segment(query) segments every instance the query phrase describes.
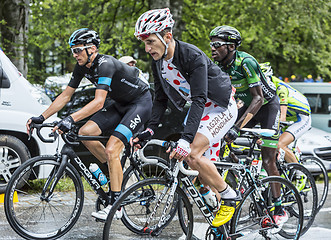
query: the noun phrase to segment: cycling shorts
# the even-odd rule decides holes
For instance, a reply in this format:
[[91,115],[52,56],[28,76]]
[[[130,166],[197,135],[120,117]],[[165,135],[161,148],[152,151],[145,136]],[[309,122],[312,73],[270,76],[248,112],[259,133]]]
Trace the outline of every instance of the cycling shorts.
[[92,116],[90,120],[95,122],[99,127],[103,135],[112,135],[117,137],[126,145],[129,141],[133,134],[137,133],[149,119],[151,115],[152,109],[152,97],[150,91],[147,91],[144,93],[129,104],[120,104],[112,100],[106,102],[104,108]]
[[218,159],[219,155],[220,145],[220,141],[234,124],[237,118],[238,111],[236,103],[233,97],[231,97],[228,105],[227,110],[222,112],[221,108],[215,104],[211,102],[207,102],[204,111],[203,116],[200,122],[199,130],[197,131],[207,137],[210,143],[210,147],[204,154],[204,156],[213,161]]
[[[275,97],[266,104],[262,106],[258,112],[244,127],[247,128],[252,128],[258,124],[259,123],[260,124],[262,129],[272,129],[276,131],[276,134],[271,137],[263,137],[263,139],[278,140],[279,138],[279,124],[280,110],[280,106],[279,101],[277,97]],[[247,108],[248,107],[244,106],[243,107],[239,109],[238,115],[238,119],[244,114]]]
[[295,121],[292,125],[288,127],[285,131],[291,133],[296,141],[299,137],[300,137],[311,128],[311,115],[297,114],[297,121]]

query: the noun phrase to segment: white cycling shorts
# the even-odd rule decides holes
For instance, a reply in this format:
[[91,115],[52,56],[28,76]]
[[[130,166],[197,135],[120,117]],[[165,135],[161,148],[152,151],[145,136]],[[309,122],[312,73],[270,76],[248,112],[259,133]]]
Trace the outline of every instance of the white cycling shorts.
[[311,128],[311,115],[308,115],[298,114],[297,119],[299,119],[286,129],[286,132],[288,132],[292,134],[295,140],[299,138],[300,137]]
[[236,103],[233,97],[231,97],[228,105],[227,110],[222,112],[222,109],[212,102],[208,101],[205,108],[202,119],[201,118],[200,125],[198,131],[200,133],[207,137],[210,143],[210,148],[205,152],[204,156],[211,160],[217,160],[219,155],[220,145],[220,141],[234,124],[237,118],[238,112]]

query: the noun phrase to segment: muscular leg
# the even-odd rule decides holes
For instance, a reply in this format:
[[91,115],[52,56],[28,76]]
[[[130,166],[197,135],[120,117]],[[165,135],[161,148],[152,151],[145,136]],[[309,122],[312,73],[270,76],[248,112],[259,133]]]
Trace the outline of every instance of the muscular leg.
[[[261,151],[263,162],[263,166],[267,172],[269,176],[280,176],[279,172],[276,165],[276,158],[277,148],[263,147],[261,147]],[[280,185],[278,184],[274,184],[272,187],[272,191],[273,197],[278,198],[280,195]]]
[[298,163],[298,162],[293,152],[287,146],[292,142],[295,140],[292,134],[288,132],[285,132],[280,136],[278,144],[278,148],[282,148],[285,152],[285,158],[286,162],[291,163]]
[[120,160],[120,154],[123,150],[124,146],[123,142],[118,138],[114,136],[111,136],[106,146],[105,152],[108,159],[108,167],[110,176],[111,190],[117,192],[121,191],[121,187],[123,178],[123,172]]
[[191,152],[186,160],[189,166],[193,169],[199,171],[199,178],[201,178],[204,184],[208,185],[213,188],[218,189],[216,190],[220,192],[225,189],[227,185],[221,176],[218,172],[214,164],[210,160],[203,156],[202,156],[205,151],[209,148],[209,141],[202,133],[197,133],[191,146]]
[[[107,162],[107,156],[105,152],[105,148],[103,144],[99,141],[82,141],[82,142],[86,147],[100,162],[105,163]],[[98,136],[102,133],[100,129],[96,123],[92,121],[89,121],[81,127],[79,131],[80,136],[81,135],[92,136]]]

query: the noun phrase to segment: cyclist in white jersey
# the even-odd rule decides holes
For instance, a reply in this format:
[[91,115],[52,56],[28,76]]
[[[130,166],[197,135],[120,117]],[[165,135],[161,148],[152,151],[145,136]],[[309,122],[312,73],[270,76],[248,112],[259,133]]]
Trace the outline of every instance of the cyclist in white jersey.
[[191,103],[185,126],[180,138],[177,142],[177,147],[171,152],[170,157],[186,161],[192,169],[198,170],[200,181],[210,186],[218,191],[222,199],[222,204],[212,224],[217,227],[229,221],[234,213],[236,201],[238,200],[237,193],[227,185],[218,172],[214,164],[202,154],[213,144],[219,141],[229,130],[233,125],[237,117],[237,109],[232,86],[228,75],[219,68],[196,46],[174,39],[172,33],[173,21],[169,8],[148,11],[140,16],[136,23],[135,36],[145,43],[145,49],[153,58],[152,66],[155,90],[155,98],[153,104],[152,116],[145,131],[138,135],[134,143],[151,137],[158,125],[169,100],[181,111],[187,101]]

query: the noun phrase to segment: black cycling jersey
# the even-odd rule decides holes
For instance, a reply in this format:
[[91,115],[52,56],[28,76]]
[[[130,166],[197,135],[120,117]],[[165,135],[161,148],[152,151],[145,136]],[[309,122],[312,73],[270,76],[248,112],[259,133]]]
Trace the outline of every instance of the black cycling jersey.
[[132,102],[135,99],[148,89],[148,85],[144,81],[139,78],[139,68],[131,67],[124,63],[119,61],[112,56],[106,55],[98,54],[94,60],[90,68],[76,64],[75,68],[68,86],[75,88],[78,87],[83,77],[85,77],[91,81],[98,89],[103,89],[109,91],[108,96],[117,102],[123,104]]
[[[195,46],[181,41],[175,40],[176,44],[175,50],[172,62],[176,68],[186,80],[190,86],[190,90],[192,103],[181,138],[191,143],[192,143],[198,129],[205,106],[207,98],[211,99],[216,104],[224,111],[227,110],[232,90],[231,82],[229,76],[208,58],[205,53]],[[163,59],[156,61],[153,60],[152,67],[154,79],[155,93],[155,98],[153,104],[153,111],[151,119],[149,122],[148,126],[155,131],[166,109],[168,99],[170,99],[177,108],[177,109],[182,110],[186,102],[186,101],[162,76],[162,69]]]

